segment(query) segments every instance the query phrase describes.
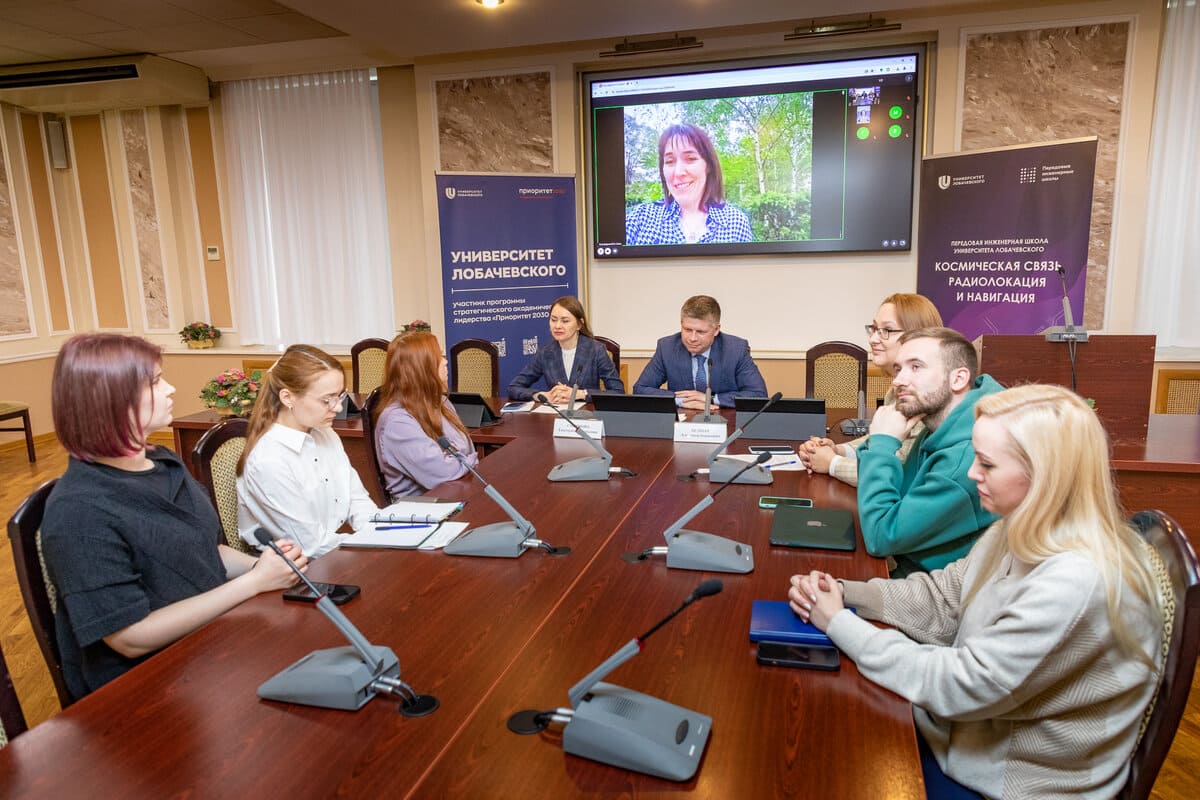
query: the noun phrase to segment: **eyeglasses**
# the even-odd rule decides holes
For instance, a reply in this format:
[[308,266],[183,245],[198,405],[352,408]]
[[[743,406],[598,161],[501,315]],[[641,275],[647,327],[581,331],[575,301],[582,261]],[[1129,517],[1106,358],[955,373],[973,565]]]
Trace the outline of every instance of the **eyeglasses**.
[[349,395],[349,391],[344,391],[336,395],[333,395],[317,398],[317,400],[331,410],[340,408],[345,400]]
[[905,331],[898,329],[881,328],[877,327],[873,324],[868,324],[864,326],[869,338],[877,333],[880,336],[881,340],[886,341],[894,334],[900,334]]

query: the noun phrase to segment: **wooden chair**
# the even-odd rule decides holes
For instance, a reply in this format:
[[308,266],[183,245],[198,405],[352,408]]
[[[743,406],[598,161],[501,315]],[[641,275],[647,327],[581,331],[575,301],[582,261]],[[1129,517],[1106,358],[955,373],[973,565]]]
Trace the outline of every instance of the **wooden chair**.
[[24,403],[0,401],[0,421],[15,419],[21,419],[21,427],[1,427],[0,431],[23,431],[26,445],[28,459],[31,463],[36,461],[36,452],[34,447],[33,438],[28,406]]
[[220,422],[211,428],[197,441],[192,454],[192,462],[200,482],[208,491],[218,513],[224,535],[224,543],[239,551],[257,555],[257,551],[240,537],[238,531],[238,506],[236,484],[236,466],[245,447],[249,421],[238,417],[232,417]]
[[373,467],[373,476],[378,483],[379,495],[391,502],[381,464],[376,447],[374,428],[377,408],[381,395],[381,390],[377,388],[371,391],[362,404],[362,418],[363,440],[370,462]]
[[4,747],[11,739],[27,730],[27,725],[6,663],[0,651],[0,748]]
[[[604,346],[610,357],[618,374],[622,377],[624,383],[624,376],[621,371],[621,364],[620,353],[621,349],[619,344],[613,340],[605,337],[597,336],[593,338]],[[601,382],[601,389],[605,389],[603,382]]]
[[498,397],[500,389],[499,384],[499,351],[493,343],[480,339],[465,339],[454,344],[450,349],[449,368],[449,390],[455,392],[470,392],[477,393],[485,397]]
[[891,388],[891,384],[894,376],[886,375],[868,362],[867,387],[866,399],[868,415],[886,395]]
[[1200,414],[1200,370],[1160,369],[1157,374],[1157,385],[1154,406],[1154,414]]
[[858,407],[859,392],[867,391],[867,350],[849,342],[830,341],[821,343],[808,349],[806,355],[806,397],[825,399],[828,408],[854,409]]
[[355,343],[351,349],[352,371],[352,391],[357,394],[369,393],[382,384],[386,373],[386,359],[389,342],[381,338],[368,338]]
[[47,573],[41,551],[40,528],[47,500],[57,481],[53,479],[41,485],[24,500],[9,520],[7,526],[19,585],[29,619],[58,695],[61,707],[65,708],[75,701],[65,683],[62,668],[62,661],[56,637],[56,621],[55,617],[56,593]]
[[1161,511],[1153,510],[1136,513],[1131,521],[1162,559],[1155,576],[1165,591],[1164,634],[1170,637],[1164,641],[1164,666],[1157,696],[1144,721],[1144,730],[1132,757],[1130,773],[1126,784],[1117,796],[1123,800],[1141,800],[1148,798],[1157,775],[1166,757],[1187,704],[1200,645],[1200,564],[1184,532],[1172,518]]

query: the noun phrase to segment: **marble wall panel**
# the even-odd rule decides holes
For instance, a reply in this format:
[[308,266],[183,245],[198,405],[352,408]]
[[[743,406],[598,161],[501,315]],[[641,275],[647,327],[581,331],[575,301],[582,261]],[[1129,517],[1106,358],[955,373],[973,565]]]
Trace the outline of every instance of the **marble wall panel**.
[[1083,323],[1089,329],[1102,329],[1111,253],[1112,217],[1129,33],[1129,23],[1120,22],[967,35],[965,51],[964,96],[962,100],[961,149],[969,150],[1066,139],[1094,135],[1099,137],[1093,199],[1086,296]]
[[0,336],[27,334],[32,331],[27,298],[28,289],[19,251],[11,188],[9,177],[10,173],[2,149],[0,149]]
[[148,330],[167,330],[170,326],[158,214],[155,199],[145,111],[141,109],[121,111],[120,118],[132,212],[132,225],[136,242],[140,270],[142,294]]
[[436,81],[436,94],[440,165],[442,171],[544,173],[553,172],[553,130],[550,72],[486,76]]

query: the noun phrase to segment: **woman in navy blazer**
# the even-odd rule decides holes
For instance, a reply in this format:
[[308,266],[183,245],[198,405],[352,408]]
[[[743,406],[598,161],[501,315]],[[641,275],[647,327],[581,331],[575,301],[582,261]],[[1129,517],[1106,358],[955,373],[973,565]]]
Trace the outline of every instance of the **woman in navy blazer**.
[[552,305],[549,318],[550,330],[554,341],[542,348],[508,386],[509,398],[517,400],[530,400],[537,393],[544,392],[551,403],[568,402],[572,385],[577,383],[581,391],[579,397],[586,397],[586,391],[598,391],[602,379],[605,391],[621,393],[625,390],[612,361],[603,345],[593,339],[580,302],[574,295],[557,298]]

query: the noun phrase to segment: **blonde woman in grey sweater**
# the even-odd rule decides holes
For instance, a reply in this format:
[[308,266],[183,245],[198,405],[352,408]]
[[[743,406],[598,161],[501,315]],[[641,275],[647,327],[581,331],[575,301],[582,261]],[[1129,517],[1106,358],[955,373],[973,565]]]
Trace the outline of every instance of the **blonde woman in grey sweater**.
[[[930,796],[1025,798],[1112,798],[1123,785],[1143,714],[1153,695],[1161,666],[1161,605],[1145,545],[1120,515],[1111,478],[1106,437],[1093,411],[1076,395],[1058,386],[1027,385],[979,399],[973,437],[976,458],[970,471],[985,508],[1002,516],[965,557],[931,573],[917,573],[904,580],[840,581],[820,571],[792,577],[789,597],[794,612],[824,630],[866,677],[912,701],[921,744],[934,758],[923,759]],[[877,619],[899,630],[877,628],[863,618]],[[949,794],[933,794],[939,780],[949,787]],[[843,605],[857,606],[858,616],[845,610]]]

